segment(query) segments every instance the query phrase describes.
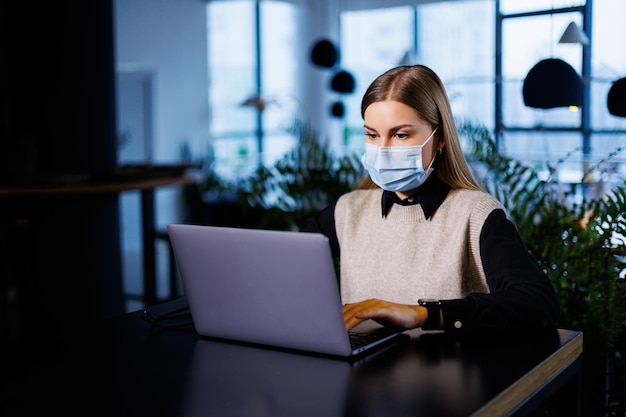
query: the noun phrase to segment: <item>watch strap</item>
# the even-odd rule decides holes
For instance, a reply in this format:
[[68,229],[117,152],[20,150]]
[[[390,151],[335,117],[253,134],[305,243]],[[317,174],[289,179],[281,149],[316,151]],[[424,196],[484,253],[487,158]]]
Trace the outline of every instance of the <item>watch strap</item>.
[[418,304],[426,308],[428,312],[427,319],[421,329],[428,330],[436,330],[440,329],[440,323],[441,301],[434,299],[419,299]]

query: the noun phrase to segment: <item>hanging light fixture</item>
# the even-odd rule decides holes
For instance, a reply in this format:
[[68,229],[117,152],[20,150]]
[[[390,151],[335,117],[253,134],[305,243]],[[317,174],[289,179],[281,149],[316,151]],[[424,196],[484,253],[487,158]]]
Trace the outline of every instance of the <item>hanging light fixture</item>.
[[607,106],[610,114],[620,117],[626,117],[626,78],[620,78],[614,82],[609,90],[607,97]]
[[398,63],[399,66],[407,66],[414,65],[416,60],[415,59],[413,52],[409,50],[407,50],[401,59]]
[[331,113],[333,117],[339,118],[343,118],[343,117],[345,113],[345,108],[343,102],[339,101],[335,101],[331,106]]
[[554,58],[549,58],[540,61],[531,69],[524,80],[522,93],[523,93],[524,104],[529,107],[545,109],[565,107],[575,110],[582,104],[583,98],[583,84],[581,78],[571,65],[560,59]]
[[335,74],[334,74],[331,80],[331,89],[336,92],[342,93],[349,94],[353,92],[355,88],[355,80],[352,74],[345,70],[340,70]]
[[589,39],[585,33],[579,27],[576,23],[572,21],[569,24],[558,42],[562,44],[566,44],[577,43],[586,46],[589,44]]
[[339,56],[339,52],[337,48],[330,40],[326,39],[321,39],[316,42],[313,46],[311,50],[311,60],[313,64],[319,67],[326,68],[331,68],[337,63]]

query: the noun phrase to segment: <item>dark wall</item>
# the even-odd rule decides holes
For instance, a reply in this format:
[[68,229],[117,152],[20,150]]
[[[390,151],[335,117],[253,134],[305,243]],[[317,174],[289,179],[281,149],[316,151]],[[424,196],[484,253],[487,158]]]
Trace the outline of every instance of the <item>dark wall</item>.
[[[57,1],[14,1],[0,1],[0,257],[2,345],[16,353],[44,349],[49,358],[54,347],[62,352],[69,342],[80,338],[92,320],[123,313],[118,194],[104,193],[14,196],[2,189],[69,185],[76,182],[88,184],[108,173],[116,166],[116,143],[113,6],[113,0]],[[16,362],[8,356],[8,364]]]
[[0,137],[0,184],[46,182],[59,179],[66,180],[105,173],[116,165],[114,79],[113,16],[111,0],[70,1],[16,1],[1,1],[0,10],[0,98],[1,102]]

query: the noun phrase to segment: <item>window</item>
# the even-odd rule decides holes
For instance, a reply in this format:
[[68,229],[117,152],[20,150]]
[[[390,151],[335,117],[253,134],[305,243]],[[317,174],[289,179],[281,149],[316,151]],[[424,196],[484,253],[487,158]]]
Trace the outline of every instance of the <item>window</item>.
[[[559,45],[558,39],[571,20],[582,26],[585,0],[533,0],[526,2],[516,0],[429,1],[416,6],[410,2],[394,2],[395,7],[339,10],[339,29],[340,67],[354,75],[356,86],[354,93],[336,97],[345,107],[341,132],[330,136],[330,143],[351,151],[361,151],[363,144],[360,100],[369,83],[382,71],[402,63],[422,63],[431,67],[440,75],[445,84],[457,122],[469,121],[495,130],[504,127],[498,136],[500,149],[507,154],[538,165],[552,164],[564,158],[573,161],[584,157],[596,162],[625,143],[626,119],[609,115],[606,106],[606,98],[612,82],[626,75],[626,50],[619,46],[619,39],[626,39],[626,27],[618,19],[626,13],[626,2],[619,0],[596,1],[593,6],[591,62],[589,120],[584,130],[581,124],[581,113],[574,113],[565,108],[542,110],[526,107],[523,102],[522,87],[526,74],[540,59],[556,56],[566,61],[580,74],[583,67],[581,45]],[[260,164],[270,165],[296,142],[289,130],[299,111],[298,99],[302,85],[299,79],[305,68],[297,53],[307,46],[298,30],[301,10],[294,4],[286,1],[218,0],[207,3],[211,122],[210,126],[218,171],[228,176],[244,176]],[[502,50],[496,50],[496,6],[504,15],[521,17],[502,19]],[[496,102],[497,56],[501,57],[502,104]],[[573,9],[565,13],[535,13],[554,9]],[[618,152],[613,161],[623,163],[624,156]],[[308,106],[325,106],[329,104],[309,101]],[[542,130],[546,126],[554,127],[551,131]]]
[[540,127],[547,124],[559,127],[577,127],[580,123],[580,114],[563,107],[547,110],[530,108],[525,106],[523,101],[522,90],[524,79],[533,66],[542,59],[558,57],[572,66],[578,74],[582,74],[582,61],[580,47],[558,43],[560,36],[571,20],[582,26],[582,16],[578,13],[564,13],[556,15],[545,15],[503,20],[503,49],[502,47],[504,122],[505,126],[524,126]]
[[401,62],[406,55],[410,58],[415,52],[415,35],[414,15],[415,11],[413,7],[396,7],[361,11],[345,12],[341,13],[341,38],[340,42],[341,54],[341,66],[354,75],[356,87],[354,93],[338,99],[344,101],[346,122],[350,134],[346,135],[344,146],[359,149],[363,148],[363,122],[360,116],[360,101],[368,85],[377,75]]
[[[548,164],[559,169],[557,173],[560,181],[576,183],[581,182],[584,172],[605,159],[611,153],[626,145],[626,120],[610,115],[606,106],[608,91],[613,81],[626,75],[626,51],[619,47],[619,39],[626,38],[626,29],[618,17],[626,14],[626,3],[620,0],[595,1],[591,13],[591,33],[586,35],[591,39],[589,78],[583,76],[583,46],[579,44],[560,44],[559,39],[570,22],[575,22],[581,29],[583,25],[585,0],[535,0],[531,2],[521,2],[513,0],[500,0],[500,9],[505,17],[502,23],[502,120],[504,127],[500,148],[508,154],[528,162],[540,168]],[[589,86],[590,93],[586,116],[583,109],[574,113],[567,108],[539,109],[525,107],[521,93],[524,80],[529,71],[536,63],[545,58],[559,58],[571,65]],[[597,176],[610,171],[613,177],[624,176],[624,153],[617,152],[607,164],[595,172]],[[621,174],[615,173],[616,163],[621,165]]]
[[289,133],[298,110],[296,96],[299,68],[295,53],[297,46],[297,8],[287,2],[242,0],[238,1],[212,1],[207,3],[208,41],[209,95],[211,113],[210,122],[210,133],[212,140],[216,171],[225,177],[236,177],[245,176],[260,164],[270,164],[294,144],[294,137]]
[[[355,74],[357,89],[353,95],[346,98],[346,131],[345,146],[360,150],[363,145],[360,100],[369,83],[382,71],[402,63],[422,63],[434,69],[441,77],[446,87],[457,122],[469,121],[496,130],[497,114],[501,111],[503,129],[498,142],[501,152],[538,166],[563,164],[565,178],[581,182],[583,169],[606,158],[610,153],[626,146],[626,119],[609,115],[606,105],[608,91],[614,81],[626,75],[626,50],[618,45],[621,39],[626,39],[626,27],[618,19],[626,13],[626,2],[619,0],[595,1],[592,12],[592,42],[589,86],[590,90],[589,121],[583,130],[581,120],[582,112],[573,112],[566,108],[544,110],[526,107],[523,101],[522,88],[527,72],[542,59],[556,56],[567,62],[582,76],[583,61],[581,44],[558,44],[561,34],[572,20],[582,28],[585,0],[533,0],[522,2],[515,0],[477,1],[446,1],[386,8],[344,11],[340,18],[342,61],[340,65]],[[496,109],[496,59],[499,53],[501,57],[502,104]],[[501,13],[515,18],[502,19],[502,50],[496,50],[496,10],[498,6]],[[624,151],[612,156],[611,170],[618,164],[625,178]],[[563,11],[558,13],[544,13],[555,9]],[[573,172],[569,163],[577,165]]]
[[400,64],[425,64],[437,72],[446,86],[455,115],[459,120],[466,119],[490,126],[493,120],[493,75],[494,71],[493,22],[494,11],[493,0],[467,2],[444,2],[422,5],[343,12],[341,16],[341,32],[342,66],[355,74],[357,89],[353,95],[345,99],[347,104],[348,147],[359,149],[363,146],[363,122],[360,116],[360,100],[371,81],[383,71]]

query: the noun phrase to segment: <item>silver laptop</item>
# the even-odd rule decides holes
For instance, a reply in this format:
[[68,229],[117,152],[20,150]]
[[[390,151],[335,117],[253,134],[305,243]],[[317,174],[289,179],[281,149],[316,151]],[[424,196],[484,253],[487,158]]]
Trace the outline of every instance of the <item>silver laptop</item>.
[[344,357],[357,355],[400,336],[402,330],[379,325],[371,320],[362,323],[350,332],[346,330],[334,264],[327,238],[321,234],[298,232],[177,224],[169,224],[167,229],[196,332],[203,336]]

